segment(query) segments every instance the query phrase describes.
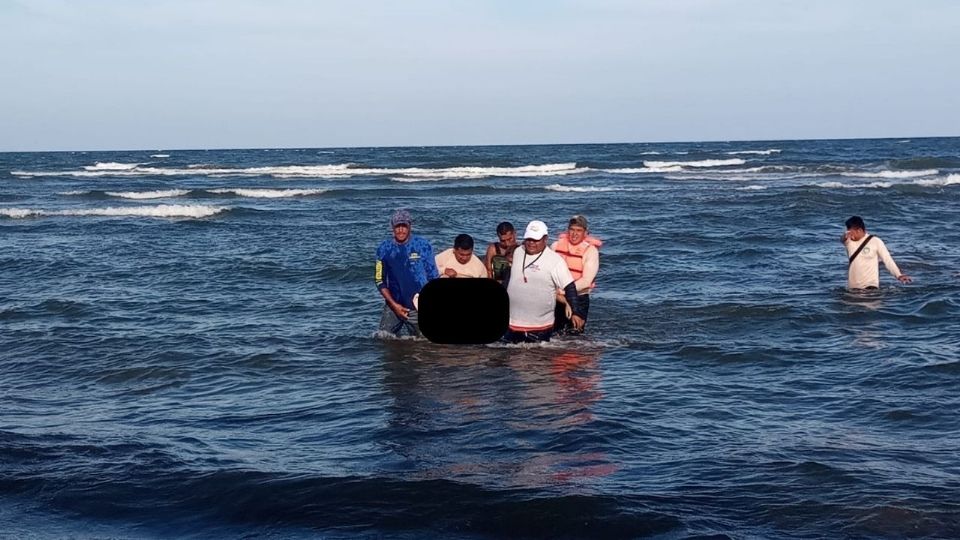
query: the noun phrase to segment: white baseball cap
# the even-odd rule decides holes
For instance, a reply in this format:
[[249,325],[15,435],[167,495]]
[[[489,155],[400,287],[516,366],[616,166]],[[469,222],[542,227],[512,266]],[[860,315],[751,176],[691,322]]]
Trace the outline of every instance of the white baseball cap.
[[539,240],[548,234],[548,230],[546,225],[544,222],[537,220],[533,220],[527,226],[523,238],[528,239]]

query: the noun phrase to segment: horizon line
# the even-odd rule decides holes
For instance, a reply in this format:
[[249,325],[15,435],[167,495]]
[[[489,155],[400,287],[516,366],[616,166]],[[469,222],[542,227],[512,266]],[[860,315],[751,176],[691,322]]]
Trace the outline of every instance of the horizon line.
[[845,137],[821,137],[790,139],[726,139],[680,140],[633,142],[620,141],[614,142],[537,143],[512,143],[454,144],[441,145],[433,144],[339,146],[287,146],[265,147],[230,147],[164,148],[91,149],[31,150],[0,150],[0,154],[57,153],[136,152],[216,151],[267,150],[339,150],[433,148],[498,147],[574,146],[647,145],[681,144],[758,143],[791,142],[858,141],[881,140],[899,140],[960,138],[960,135],[927,135],[923,136]]

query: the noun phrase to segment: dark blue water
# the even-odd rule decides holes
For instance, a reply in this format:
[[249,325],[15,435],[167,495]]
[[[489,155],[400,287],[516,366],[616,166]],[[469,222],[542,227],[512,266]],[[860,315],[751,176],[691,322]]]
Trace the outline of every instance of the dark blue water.
[[[960,537],[960,226],[960,138],[503,147],[180,151],[0,154],[0,532],[13,537],[618,537],[931,537]],[[575,212],[589,216],[594,234],[605,241],[587,339],[532,347],[458,347],[374,338],[382,301],[373,286],[373,254],[395,207],[411,208],[416,231],[442,250],[462,231],[489,242],[499,221],[545,220],[555,234]],[[846,293],[842,222],[853,213],[863,217],[915,283],[901,287],[881,268],[882,290],[870,294]]]

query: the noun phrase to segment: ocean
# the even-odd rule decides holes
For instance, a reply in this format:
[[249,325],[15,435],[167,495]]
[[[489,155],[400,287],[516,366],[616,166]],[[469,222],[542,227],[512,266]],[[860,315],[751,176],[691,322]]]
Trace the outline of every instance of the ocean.
[[[0,536],[36,538],[309,537],[340,538],[950,538],[960,534],[960,138],[457,147],[127,151],[0,154]],[[585,214],[604,245],[586,336],[537,346],[454,346],[376,337],[382,301],[374,285],[374,254],[397,207],[414,214],[414,230],[441,251],[461,232],[473,235],[482,254],[500,221],[544,220],[555,238],[573,214]],[[914,283],[901,286],[882,267],[880,291],[847,292],[843,221],[860,214]]]

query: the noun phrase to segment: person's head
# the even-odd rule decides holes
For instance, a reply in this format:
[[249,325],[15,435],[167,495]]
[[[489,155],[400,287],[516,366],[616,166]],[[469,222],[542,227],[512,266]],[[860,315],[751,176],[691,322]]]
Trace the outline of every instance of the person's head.
[[474,241],[470,235],[466,234],[460,234],[455,238],[453,248],[454,255],[459,264],[464,264],[468,263],[473,255]]
[[866,233],[865,223],[860,216],[853,216],[846,220],[845,225],[850,239],[856,241],[863,237]]
[[502,246],[507,249],[517,246],[516,237],[516,232],[512,223],[504,221],[499,224],[496,229],[499,241]]
[[412,218],[409,212],[404,209],[398,209],[393,214],[390,221],[395,241],[402,244],[408,239],[412,228]]
[[534,220],[529,223],[526,228],[524,234],[523,246],[526,252],[531,255],[535,255],[541,252],[545,249],[548,239],[548,231],[547,227],[542,221]]
[[577,245],[585,239],[588,231],[587,219],[581,215],[574,215],[569,221],[567,235],[570,244]]

